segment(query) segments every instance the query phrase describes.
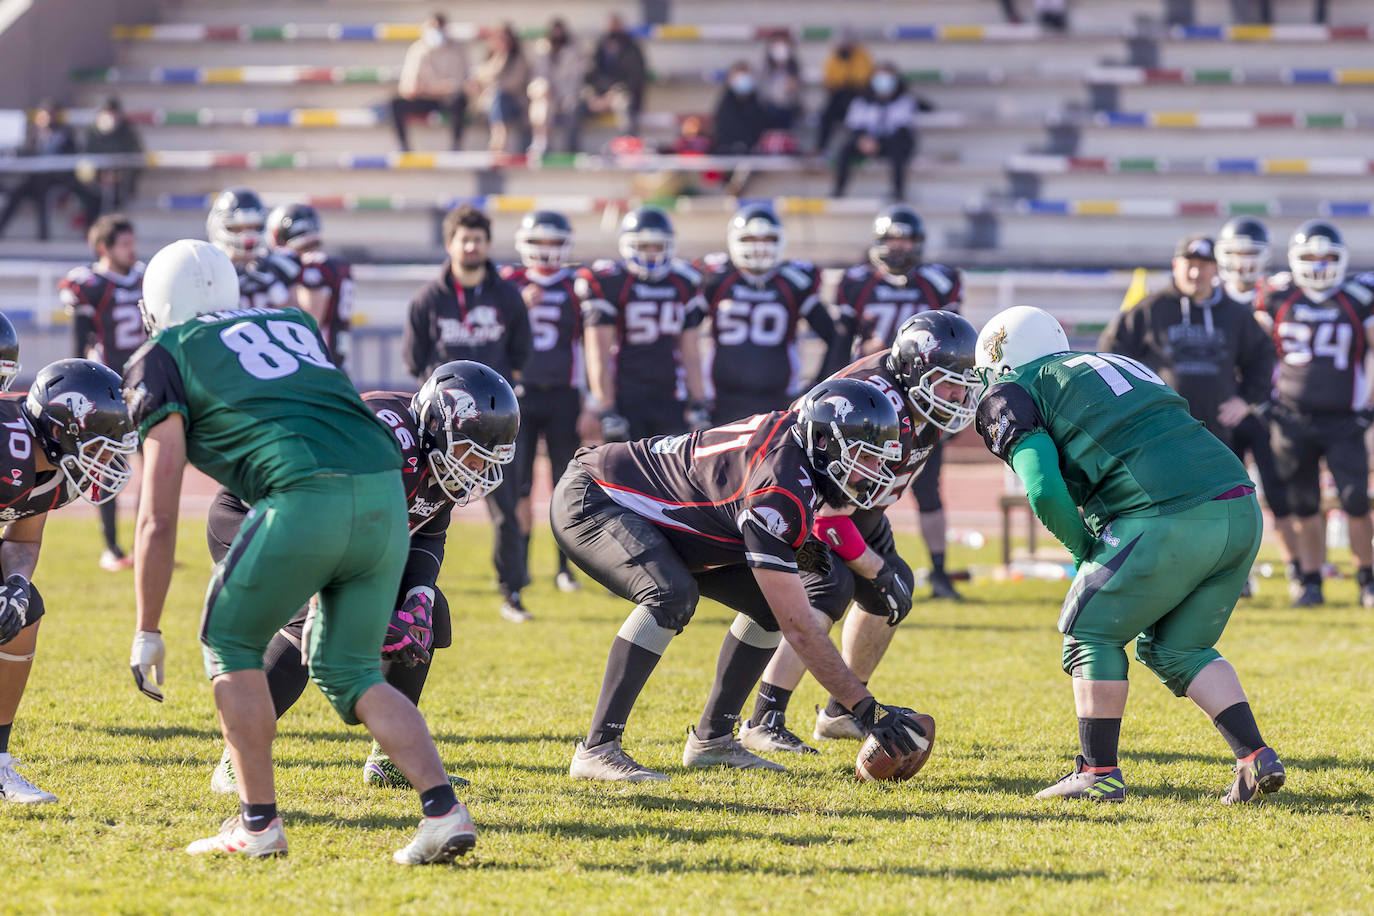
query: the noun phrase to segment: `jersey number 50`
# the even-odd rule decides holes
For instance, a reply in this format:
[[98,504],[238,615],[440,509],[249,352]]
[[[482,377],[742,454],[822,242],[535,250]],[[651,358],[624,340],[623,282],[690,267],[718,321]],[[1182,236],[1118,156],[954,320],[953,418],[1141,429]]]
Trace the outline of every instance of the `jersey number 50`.
[[262,380],[271,380],[285,377],[297,371],[302,361],[319,368],[330,369],[336,368],[313,333],[305,326],[289,320],[267,320],[264,327],[248,321],[237,322],[220,332],[220,340],[236,354],[241,365],[251,376]]

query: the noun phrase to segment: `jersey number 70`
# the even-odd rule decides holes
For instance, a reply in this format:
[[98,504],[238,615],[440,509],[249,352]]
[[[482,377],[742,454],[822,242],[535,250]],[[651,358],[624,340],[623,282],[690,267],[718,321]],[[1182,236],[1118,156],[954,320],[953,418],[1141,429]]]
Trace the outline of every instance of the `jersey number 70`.
[[1132,390],[1133,385],[1119,369],[1123,369],[1131,376],[1141,381],[1157,385],[1164,385],[1165,381],[1143,364],[1132,358],[1118,354],[1104,353],[1093,354],[1085,353],[1066,361],[1063,365],[1070,368],[1085,365],[1091,367],[1108,386],[1116,397],[1120,397]]

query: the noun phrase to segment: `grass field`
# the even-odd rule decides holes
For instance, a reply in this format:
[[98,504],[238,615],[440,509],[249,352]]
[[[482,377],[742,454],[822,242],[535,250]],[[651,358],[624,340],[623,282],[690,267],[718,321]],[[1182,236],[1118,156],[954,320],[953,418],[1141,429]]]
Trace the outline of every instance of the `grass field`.
[[[626,746],[643,762],[672,773],[671,783],[634,787],[574,783],[565,776],[572,743],[585,730],[609,643],[628,608],[595,588],[571,597],[554,592],[546,575],[526,596],[538,622],[516,628],[496,616],[485,527],[457,526],[442,581],[455,614],[455,647],[439,654],[423,705],[449,767],[473,780],[465,797],[480,828],[477,851],[453,868],[403,870],[388,861],[419,816],[413,794],[363,789],[358,776],[368,745],[362,730],[343,727],[313,688],[280,725],[278,791],[292,847],[289,859],[253,862],[189,859],[181,848],[212,830],[235,806],[207,789],[220,741],[194,635],[208,564],[200,523],[182,525],[180,569],[164,627],[169,652],[168,701],[158,706],[135,692],[126,663],[132,628],[132,577],[99,572],[95,524],[53,518],[37,577],[48,605],[38,661],[11,744],[29,776],[62,799],[49,807],[0,806],[4,874],[0,911],[73,913],[330,912],[812,912],[1368,912],[1374,909],[1374,667],[1374,616],[1347,603],[1308,613],[1283,607],[1278,580],[1238,610],[1222,646],[1247,685],[1266,736],[1288,763],[1289,786],[1263,806],[1229,810],[1217,802],[1230,777],[1226,746],[1195,707],[1173,698],[1138,666],[1123,738],[1123,766],[1131,794],[1119,807],[1035,802],[1030,794],[1065,771],[1076,748],[1076,729],[1054,625],[1063,584],[973,585],[966,604],[918,603],[873,684],[878,697],[933,713],[940,726],[935,756],[916,781],[899,786],[859,785],[852,776],[855,745],[825,746],[821,756],[792,760],[790,773],[687,772],[678,767],[685,730],[698,716],[730,613],[707,602],[669,651],[632,718]],[[823,693],[808,679],[792,704],[798,732]],[[538,543],[537,570],[552,571],[547,537]],[[1349,602],[1354,585],[1330,583],[1327,596]]]

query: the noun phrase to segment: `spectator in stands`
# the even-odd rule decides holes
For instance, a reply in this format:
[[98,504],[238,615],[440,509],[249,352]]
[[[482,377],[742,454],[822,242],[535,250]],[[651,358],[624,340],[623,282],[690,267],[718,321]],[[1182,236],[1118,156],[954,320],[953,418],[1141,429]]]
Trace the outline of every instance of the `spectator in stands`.
[[716,105],[714,115],[714,136],[712,152],[721,155],[746,155],[752,153],[762,133],[764,122],[764,110],[758,92],[755,76],[750,65],[744,61],[737,61],[727,74],[726,84]]
[[852,29],[845,28],[839,31],[837,40],[825,62],[823,74],[823,84],[828,94],[820,118],[815,152],[821,156],[826,152],[835,127],[843,122],[851,102],[866,89],[873,72],[873,62],[866,48],[858,42]]
[[533,76],[529,85],[529,115],[532,137],[529,151],[532,156],[537,156],[552,148],[551,136],[555,130],[559,133],[558,151],[571,151],[572,121],[576,115],[581,83],[585,73],[585,63],[563,18],[554,18],[549,25],[547,35],[537,43],[533,58]]
[[[113,95],[106,98],[85,136],[85,151],[92,154],[121,154],[142,153],[143,147],[139,133],[125,115],[119,98]],[[121,206],[134,196],[140,169],[136,167],[100,168],[95,173],[94,191],[101,196],[102,209],[107,210]]]
[[510,23],[505,23],[500,29],[492,32],[488,38],[488,54],[485,60],[473,69],[471,92],[478,98],[477,105],[487,116],[490,127],[489,150],[494,153],[506,151],[510,125],[523,125],[526,119],[525,102],[528,96],[530,77],[530,66],[523,53],[519,39]]
[[[1067,0],[1035,0],[1034,6],[1041,27],[1064,31],[1068,28],[1067,9]],[[1016,9],[1014,0],[1000,0],[1006,20],[1011,23],[1020,23],[1022,19]]]
[[792,36],[787,32],[778,32],[769,38],[759,78],[759,97],[763,106],[766,128],[790,131],[795,127],[802,113],[802,91],[801,70]]
[[[50,171],[26,172],[16,185],[10,188],[4,208],[0,213],[0,237],[24,200],[32,201],[37,211],[38,239],[49,239],[49,210],[52,192],[65,190],[75,196],[83,208],[84,226],[90,226],[99,215],[100,199],[77,179],[73,169],[66,167]],[[44,100],[35,113],[25,145],[20,149],[20,155],[27,157],[63,156],[75,154],[77,149],[74,133],[65,121],[62,109],[53,100]]]
[[441,111],[448,115],[451,126],[451,149],[460,149],[467,104],[464,86],[468,73],[467,60],[461,45],[448,35],[446,16],[435,11],[424,25],[421,38],[412,44],[408,50],[402,68],[397,93],[390,104],[394,128],[402,151],[409,150],[406,123],[407,117]]
[[606,30],[597,42],[582,92],[582,100],[578,108],[572,145],[574,151],[580,149],[580,130],[585,118],[607,113],[615,113],[618,129],[624,134],[637,137],[647,77],[647,67],[641,50],[618,15],[613,14],[608,18]]
[[842,197],[848,183],[854,159],[880,156],[888,161],[892,170],[891,197],[899,202],[905,198],[905,173],[916,150],[915,115],[917,101],[907,90],[896,66],[885,61],[875,69],[866,92],[852,101],[846,114],[845,122],[847,137],[836,161],[835,180],[831,196]]
[[[1272,0],[1231,0],[1231,6],[1233,17],[1238,23],[1254,23],[1273,24]],[[1328,19],[1328,0],[1314,0],[1314,22],[1318,24],[1326,24]]]

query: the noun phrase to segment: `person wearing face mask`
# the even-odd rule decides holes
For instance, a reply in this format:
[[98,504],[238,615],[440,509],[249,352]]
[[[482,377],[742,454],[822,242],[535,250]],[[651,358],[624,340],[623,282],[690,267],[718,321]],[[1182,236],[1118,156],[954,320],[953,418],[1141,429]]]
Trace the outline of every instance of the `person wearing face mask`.
[[396,95],[390,105],[394,128],[401,150],[409,151],[406,118],[438,111],[447,113],[451,126],[451,149],[459,150],[468,101],[463,87],[468,74],[468,63],[461,44],[449,38],[447,31],[447,19],[442,13],[434,12],[424,25],[420,39],[413,43],[408,50],[403,64]]
[[714,114],[715,133],[712,152],[721,155],[746,155],[753,152],[763,131],[765,116],[764,108],[759,96],[756,77],[748,63],[741,61],[733,65],[727,76],[726,85],[717,103]]
[[831,51],[824,65],[823,84],[827,92],[826,102],[821,112],[815,150],[819,156],[825,153],[836,127],[843,122],[849,106],[856,97],[865,90],[873,73],[873,62],[866,48],[857,42],[851,29],[840,30],[837,42]]
[[784,32],[777,34],[769,40],[760,73],[759,92],[765,115],[765,126],[770,129],[791,130],[802,114],[801,73],[794,43],[789,33]]
[[[111,96],[104,101],[84,139],[84,151],[91,154],[141,153],[143,148],[140,138],[132,123],[126,118],[119,97]],[[102,196],[102,209],[117,207],[134,196],[139,170],[135,168],[106,168],[96,170],[94,191]]]
[[[581,81],[585,70],[585,62],[563,19],[555,17],[550,23],[547,35],[537,43],[533,58],[533,76],[528,89],[529,105],[528,109],[532,138],[529,150],[531,155],[539,155],[557,146],[557,151],[570,151],[572,124],[578,101]],[[562,141],[554,145],[551,135],[556,129]]]
[[877,68],[870,79],[868,91],[851,102],[845,116],[847,138],[837,158],[832,197],[844,196],[855,158],[880,156],[888,161],[892,171],[891,195],[894,200],[903,200],[905,196],[905,171],[916,150],[916,139],[914,119],[917,103],[914,97],[908,93],[895,66],[885,62]]

